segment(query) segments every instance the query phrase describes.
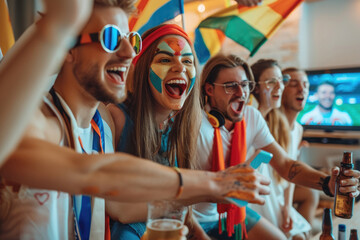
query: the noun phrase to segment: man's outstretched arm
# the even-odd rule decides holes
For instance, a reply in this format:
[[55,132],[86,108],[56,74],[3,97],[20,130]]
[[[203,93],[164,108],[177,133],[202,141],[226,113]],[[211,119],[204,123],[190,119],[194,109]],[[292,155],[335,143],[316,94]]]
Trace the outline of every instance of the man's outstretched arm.
[[[0,175],[7,180],[24,184],[31,187],[55,190],[76,194],[90,194],[111,200],[139,202],[160,199],[174,199],[178,191],[179,185],[179,176],[174,169],[124,153],[87,155],[77,153],[70,149],[63,147],[35,138],[28,137],[23,139],[17,149],[12,154],[0,170]],[[240,199],[255,203],[263,203],[262,194],[267,194],[269,181],[260,175],[244,174],[245,171],[251,173],[252,169],[237,166],[225,171],[216,173],[181,169],[184,186],[184,190],[179,199],[196,198],[200,201],[213,200],[221,200],[227,193],[237,192]]]
[[[263,148],[263,150],[273,153],[273,158],[270,162],[271,165],[282,177],[291,182],[308,187],[316,189],[321,190],[325,179],[327,176],[326,174],[320,171],[314,169],[308,165],[302,162],[293,160],[288,157],[286,152],[282,149],[278,143],[274,142],[269,145]],[[353,176],[355,178],[344,180],[345,182],[341,184],[340,191],[343,192],[347,192],[351,193],[354,198],[359,195],[358,185],[359,183],[360,172],[356,170],[351,170],[345,175],[349,176]],[[332,171],[331,177],[328,186],[331,193],[334,194],[335,190],[335,184],[336,178],[339,173],[339,168],[335,167]]]

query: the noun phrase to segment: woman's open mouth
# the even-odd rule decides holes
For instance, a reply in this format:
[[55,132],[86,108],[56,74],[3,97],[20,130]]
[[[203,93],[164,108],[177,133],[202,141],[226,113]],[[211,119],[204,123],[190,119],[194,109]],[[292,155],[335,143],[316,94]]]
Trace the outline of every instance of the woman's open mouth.
[[277,101],[278,100],[280,99],[280,95],[274,94],[276,95],[272,95],[272,98]]
[[169,80],[169,81],[165,83],[165,90],[170,97],[178,99],[182,96],[187,88],[187,84],[185,80],[181,79],[172,79],[174,80]]

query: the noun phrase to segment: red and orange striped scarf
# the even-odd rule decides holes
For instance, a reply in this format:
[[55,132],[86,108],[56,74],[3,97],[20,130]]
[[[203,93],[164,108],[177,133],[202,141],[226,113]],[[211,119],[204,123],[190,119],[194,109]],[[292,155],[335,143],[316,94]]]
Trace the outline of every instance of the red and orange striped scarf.
[[[247,238],[247,234],[245,225],[246,213],[246,207],[238,207],[233,204],[217,204],[217,210],[219,214],[219,232],[220,234],[226,229],[229,237],[236,232],[236,239],[242,239],[242,237]],[[232,166],[245,162],[246,158],[246,125],[245,120],[235,123],[234,131],[232,139],[231,150],[230,162],[230,166]],[[223,150],[222,140],[219,127],[214,127],[214,141],[213,145],[212,166],[212,171],[220,171],[225,169],[225,164]],[[224,223],[226,218],[226,228]]]

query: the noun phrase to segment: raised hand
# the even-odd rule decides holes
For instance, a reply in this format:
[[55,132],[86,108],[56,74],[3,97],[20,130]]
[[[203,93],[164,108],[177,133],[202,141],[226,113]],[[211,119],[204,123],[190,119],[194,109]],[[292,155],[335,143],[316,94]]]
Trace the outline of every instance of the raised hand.
[[93,8],[94,0],[64,0],[60,1],[48,0],[44,0],[45,9],[44,16],[49,21],[56,26],[58,30],[70,28],[76,32],[80,30],[87,21],[91,13]]
[[260,4],[261,2],[262,4],[262,0],[236,0],[236,1],[239,5],[248,6],[255,6]]
[[224,193],[222,194],[226,197],[232,197],[249,202],[249,203],[264,204],[265,200],[260,195],[267,195],[271,192],[268,186],[270,184],[270,180],[249,166],[245,164],[239,164],[217,173],[217,178],[220,182],[223,188]]

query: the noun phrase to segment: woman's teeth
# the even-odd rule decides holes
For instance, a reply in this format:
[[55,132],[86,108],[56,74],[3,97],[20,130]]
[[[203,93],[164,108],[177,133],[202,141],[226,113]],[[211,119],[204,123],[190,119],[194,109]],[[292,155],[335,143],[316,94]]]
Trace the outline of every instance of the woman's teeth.
[[165,85],[166,92],[172,97],[179,98],[185,91],[187,87],[186,81],[181,79],[176,79],[168,81]]

